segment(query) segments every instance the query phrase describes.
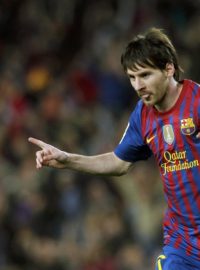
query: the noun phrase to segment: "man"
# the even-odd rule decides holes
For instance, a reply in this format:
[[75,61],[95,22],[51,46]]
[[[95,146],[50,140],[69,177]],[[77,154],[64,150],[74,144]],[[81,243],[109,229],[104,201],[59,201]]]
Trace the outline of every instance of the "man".
[[133,164],[139,160],[145,160],[153,154],[158,164],[162,178],[165,195],[168,207],[164,219],[164,241],[163,254],[157,260],[156,270],[181,270],[200,269],[200,154],[200,144],[198,132],[200,120],[200,89],[199,85],[189,80],[179,81],[180,66],[179,66],[175,49],[168,37],[160,29],[152,28],[144,35],[138,35],[128,44],[121,58],[122,65],[140,99],[130,117],[128,125],[119,144],[113,152],[92,156],[86,156],[65,152],[34,138],[29,138],[30,142],[42,148],[36,154],[36,167],[49,166],[56,168],[65,168],[94,174],[107,175],[124,175]]

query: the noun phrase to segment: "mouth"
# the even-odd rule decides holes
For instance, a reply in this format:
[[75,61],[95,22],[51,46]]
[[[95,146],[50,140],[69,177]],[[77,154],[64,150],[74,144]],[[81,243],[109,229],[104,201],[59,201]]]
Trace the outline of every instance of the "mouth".
[[150,95],[151,94],[143,94],[142,93],[141,98],[147,99]]
[[143,100],[149,101],[148,100],[150,99],[151,95],[152,94],[146,93],[142,93],[138,96]]

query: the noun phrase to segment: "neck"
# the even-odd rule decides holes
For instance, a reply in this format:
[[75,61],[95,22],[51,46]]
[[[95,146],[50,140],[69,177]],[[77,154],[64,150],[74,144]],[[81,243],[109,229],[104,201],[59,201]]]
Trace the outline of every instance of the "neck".
[[167,87],[166,93],[165,94],[161,101],[162,102],[160,102],[154,106],[160,112],[164,112],[169,110],[174,106],[178,99],[182,89],[182,84],[178,82],[173,78],[172,78]]

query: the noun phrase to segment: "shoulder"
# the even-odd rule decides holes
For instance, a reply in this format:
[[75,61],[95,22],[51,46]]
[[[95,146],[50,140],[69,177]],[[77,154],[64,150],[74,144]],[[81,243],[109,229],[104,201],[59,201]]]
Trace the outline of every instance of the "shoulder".
[[136,105],[136,106],[131,115],[129,119],[129,127],[132,132],[140,134],[140,135],[143,139],[143,135],[147,126],[155,119],[154,110],[152,107],[148,106],[146,106],[140,99]]
[[131,112],[130,121],[133,122],[131,121],[139,123],[142,121],[145,121],[146,117],[147,119],[148,117],[151,113],[152,111],[153,113],[153,108],[151,106],[147,106],[141,101],[143,100],[139,100],[134,109],[132,113]]
[[184,80],[180,82],[183,84],[184,88],[186,88],[188,90],[195,90],[193,91],[198,90],[200,89],[200,84],[192,80],[188,79],[184,79]]
[[131,117],[135,117],[136,116],[141,117],[143,113],[147,112],[149,109],[142,101],[143,100],[139,100],[136,105],[134,109],[131,114]]

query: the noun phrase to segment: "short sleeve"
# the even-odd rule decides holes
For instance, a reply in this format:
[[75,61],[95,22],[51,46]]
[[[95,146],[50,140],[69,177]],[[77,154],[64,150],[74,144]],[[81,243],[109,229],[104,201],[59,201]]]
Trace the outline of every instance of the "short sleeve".
[[135,162],[141,160],[145,160],[149,158],[152,154],[152,153],[147,144],[144,142],[142,134],[141,121],[141,117],[142,103],[138,103],[135,109],[132,113],[129,119],[129,121],[126,129],[119,144],[115,149],[114,152],[116,156],[123,160],[130,162]]

